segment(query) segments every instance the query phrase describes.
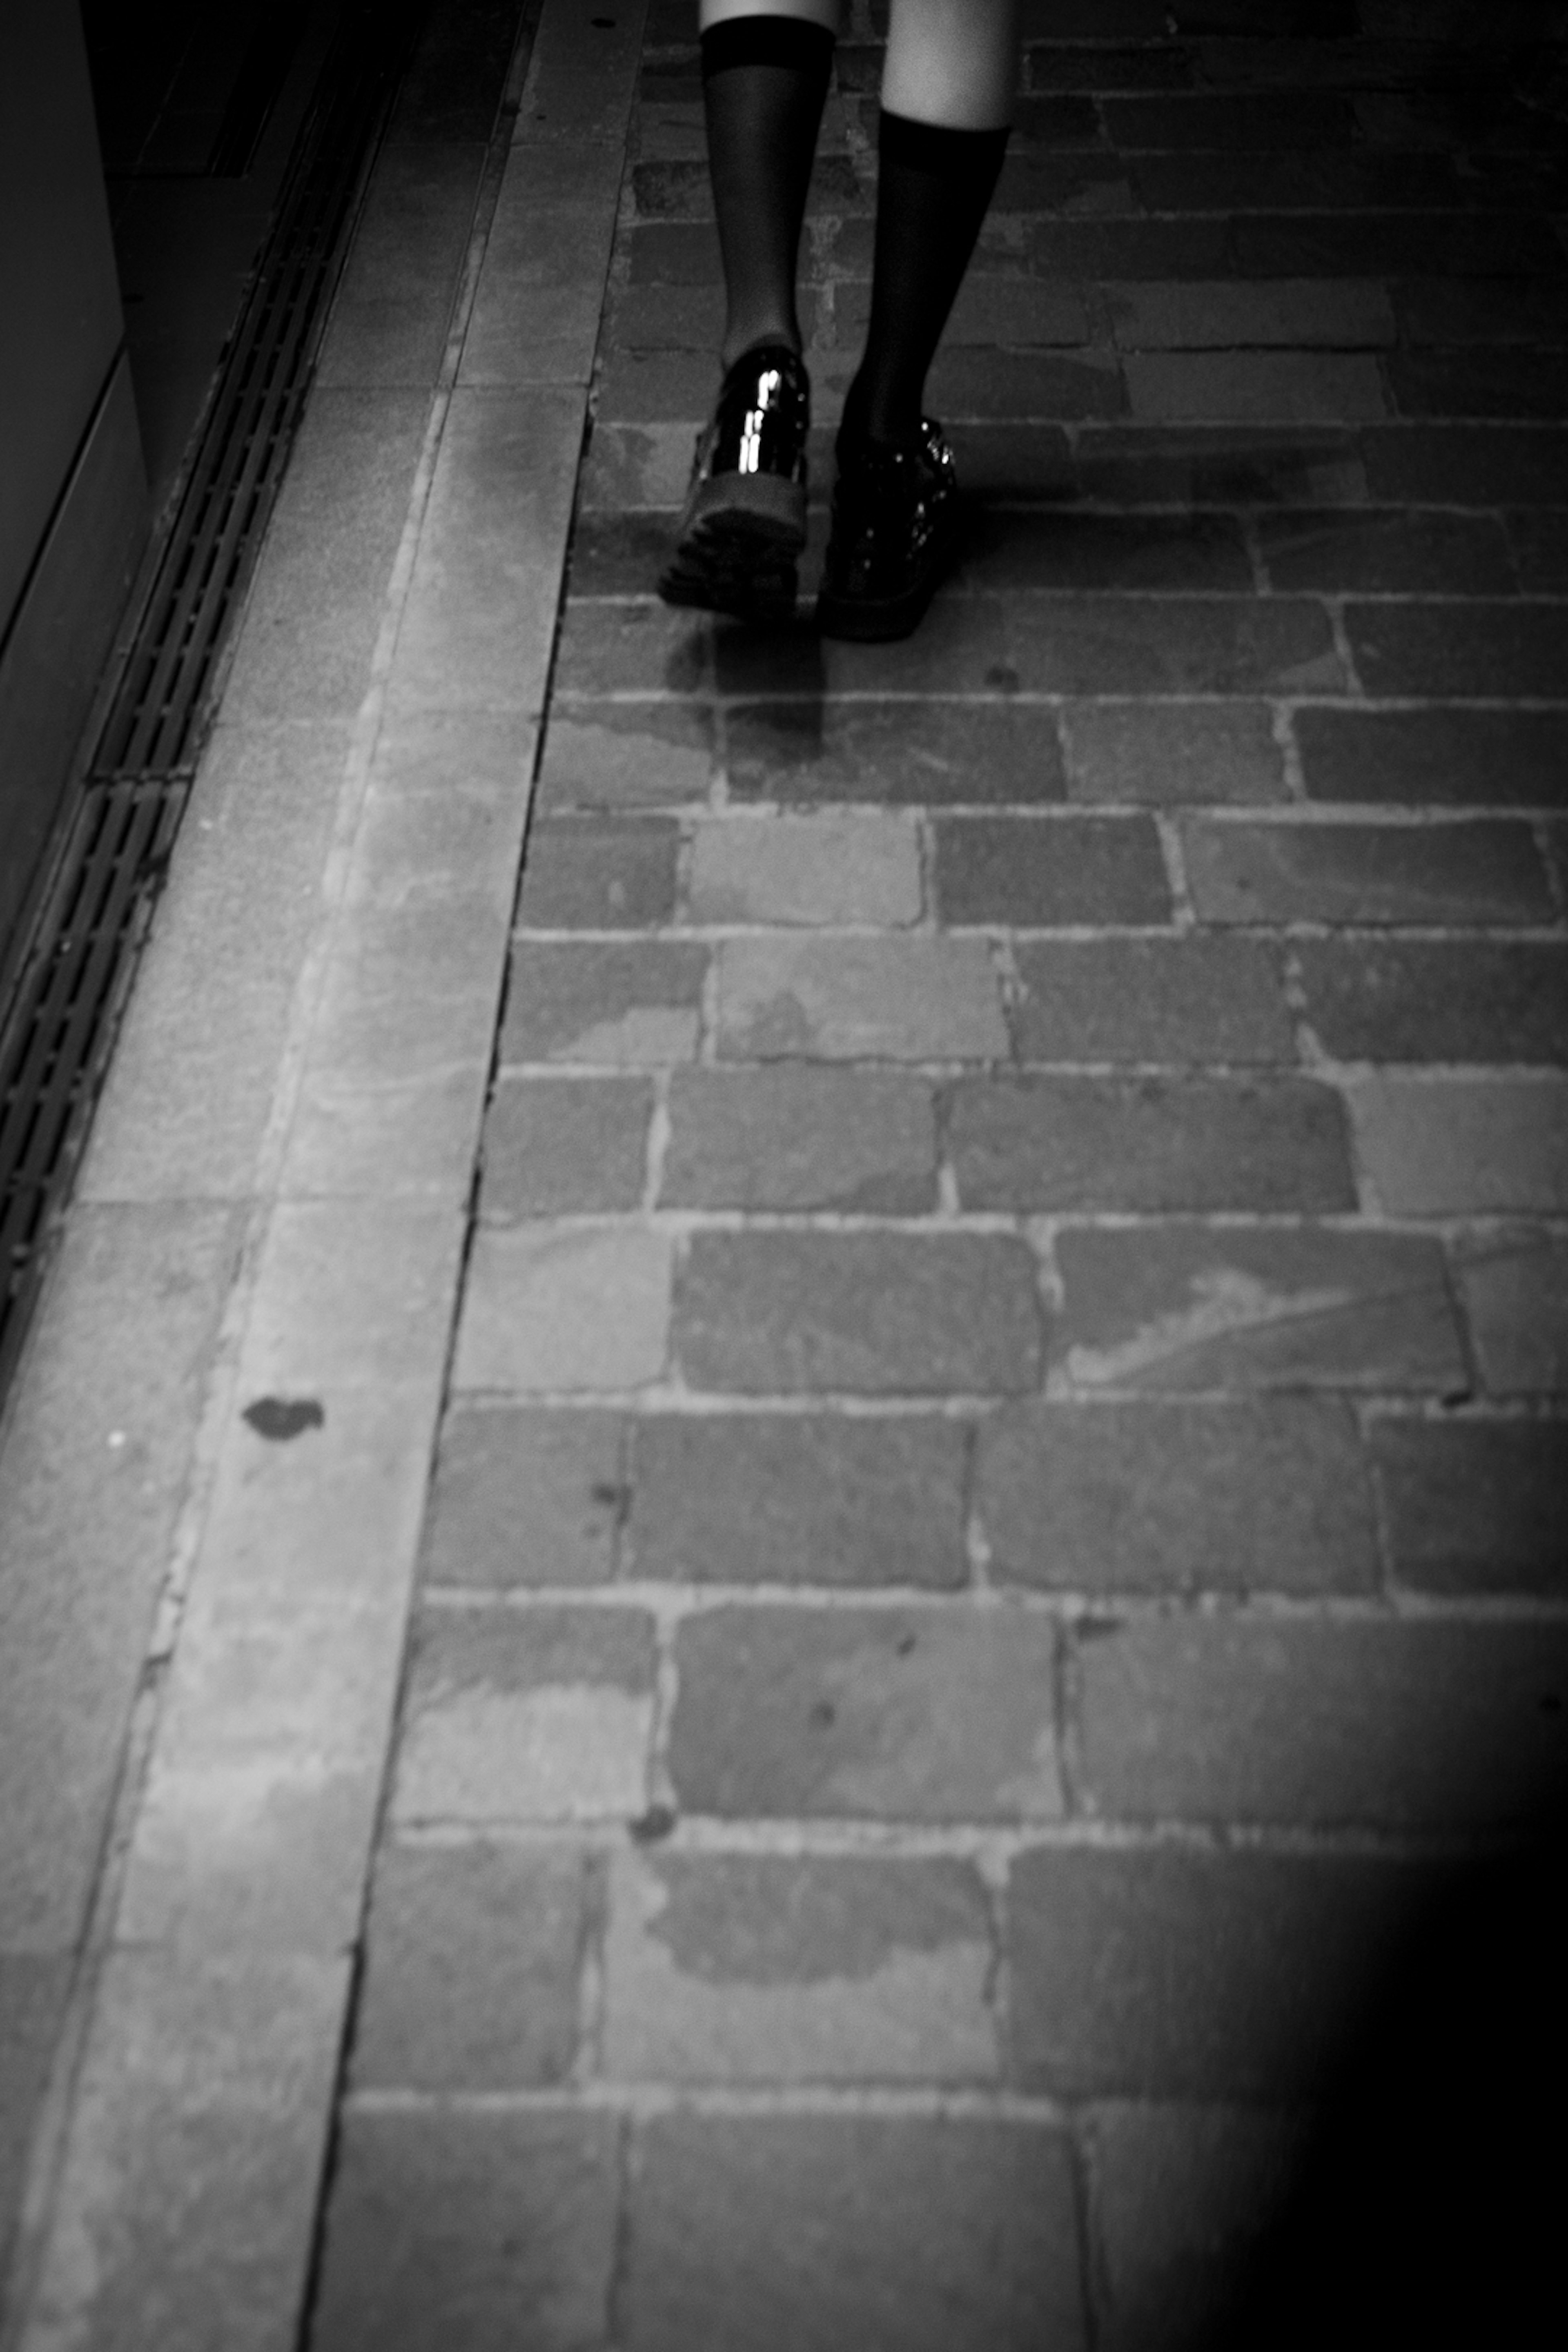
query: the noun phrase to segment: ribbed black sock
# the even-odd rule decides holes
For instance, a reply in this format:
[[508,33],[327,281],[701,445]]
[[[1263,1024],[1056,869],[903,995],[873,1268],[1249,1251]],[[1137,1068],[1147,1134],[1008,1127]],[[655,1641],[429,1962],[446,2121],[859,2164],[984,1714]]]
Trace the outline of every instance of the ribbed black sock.
[[795,302],[798,248],[820,120],[829,82],[836,37],[821,26],[787,16],[757,16],[726,20],[700,36],[709,161],[728,299],[726,355],[733,359],[757,341],[780,339],[799,350],[801,339]]
[[879,125],[879,182],[875,235],[871,313],[865,353],[845,404],[847,431],[879,440],[902,440],[918,430],[927,373],[964,275],[1000,173],[1010,131],[1005,128],[975,131],[927,124],[883,110]]

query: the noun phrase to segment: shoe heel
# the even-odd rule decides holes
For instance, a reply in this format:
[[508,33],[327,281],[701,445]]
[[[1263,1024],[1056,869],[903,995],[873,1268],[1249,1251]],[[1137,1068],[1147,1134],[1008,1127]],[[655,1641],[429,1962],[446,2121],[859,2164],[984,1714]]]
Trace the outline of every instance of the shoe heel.
[[698,484],[691,501],[684,539],[744,538],[784,554],[796,554],[805,547],[806,536],[806,493],[805,484],[773,475],[726,472]]
[[746,516],[721,515],[688,530],[658,583],[658,594],[668,604],[720,612],[756,623],[777,624],[795,617],[798,588],[795,544],[766,531]]

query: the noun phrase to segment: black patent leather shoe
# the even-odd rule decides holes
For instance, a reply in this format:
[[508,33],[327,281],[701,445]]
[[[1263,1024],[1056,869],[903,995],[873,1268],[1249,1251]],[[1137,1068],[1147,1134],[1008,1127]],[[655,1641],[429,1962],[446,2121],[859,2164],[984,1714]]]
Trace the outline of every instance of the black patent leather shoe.
[[816,609],[817,626],[828,636],[861,641],[884,641],[906,636],[916,627],[957,552],[961,510],[953,458],[940,427],[932,419],[922,418],[918,434],[894,444],[839,435],[830,538]]
[[673,558],[658,584],[666,603],[725,612],[755,621],[780,621],[793,616],[796,595],[796,561],[806,537],[806,446],[809,425],[809,381],[803,362],[783,344],[759,346],[742,355],[725,375],[713,416],[698,437],[692,474]]

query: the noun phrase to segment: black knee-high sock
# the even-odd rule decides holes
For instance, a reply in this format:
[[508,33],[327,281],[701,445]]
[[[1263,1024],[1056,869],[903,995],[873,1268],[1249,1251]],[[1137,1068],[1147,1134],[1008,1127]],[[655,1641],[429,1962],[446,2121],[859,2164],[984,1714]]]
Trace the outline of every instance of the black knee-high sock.
[[919,426],[926,375],[962,281],[999,176],[1009,135],[1007,128],[974,131],[926,124],[884,110],[879,127],[879,166],[870,320],[865,354],[846,402],[845,422],[848,431],[880,440],[904,439]]
[[800,348],[795,291],[798,248],[817,134],[831,69],[836,37],[823,26],[786,16],[757,16],[725,20],[700,36],[709,159],[729,305],[726,355],[732,359],[759,340],[781,340]]

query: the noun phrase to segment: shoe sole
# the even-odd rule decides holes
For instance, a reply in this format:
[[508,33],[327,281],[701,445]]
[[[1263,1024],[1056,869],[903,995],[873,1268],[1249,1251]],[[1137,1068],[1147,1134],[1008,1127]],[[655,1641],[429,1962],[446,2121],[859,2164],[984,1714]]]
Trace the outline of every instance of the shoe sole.
[[794,616],[798,589],[795,560],[806,542],[805,486],[773,476],[726,473],[699,483],[692,496],[674,556],[658,583],[660,598],[674,605],[714,610],[750,620],[776,621]]
[[895,641],[910,635],[922,619],[936,593],[959,556],[959,535],[956,528],[922,579],[898,597],[880,599],[844,597],[826,589],[819,590],[816,609],[816,625],[819,634],[835,639],[866,643]]
[[835,639],[868,643],[895,641],[910,635],[925,614],[940,583],[935,578],[898,598],[879,600],[843,598],[820,591],[816,606],[816,625],[819,634]]

